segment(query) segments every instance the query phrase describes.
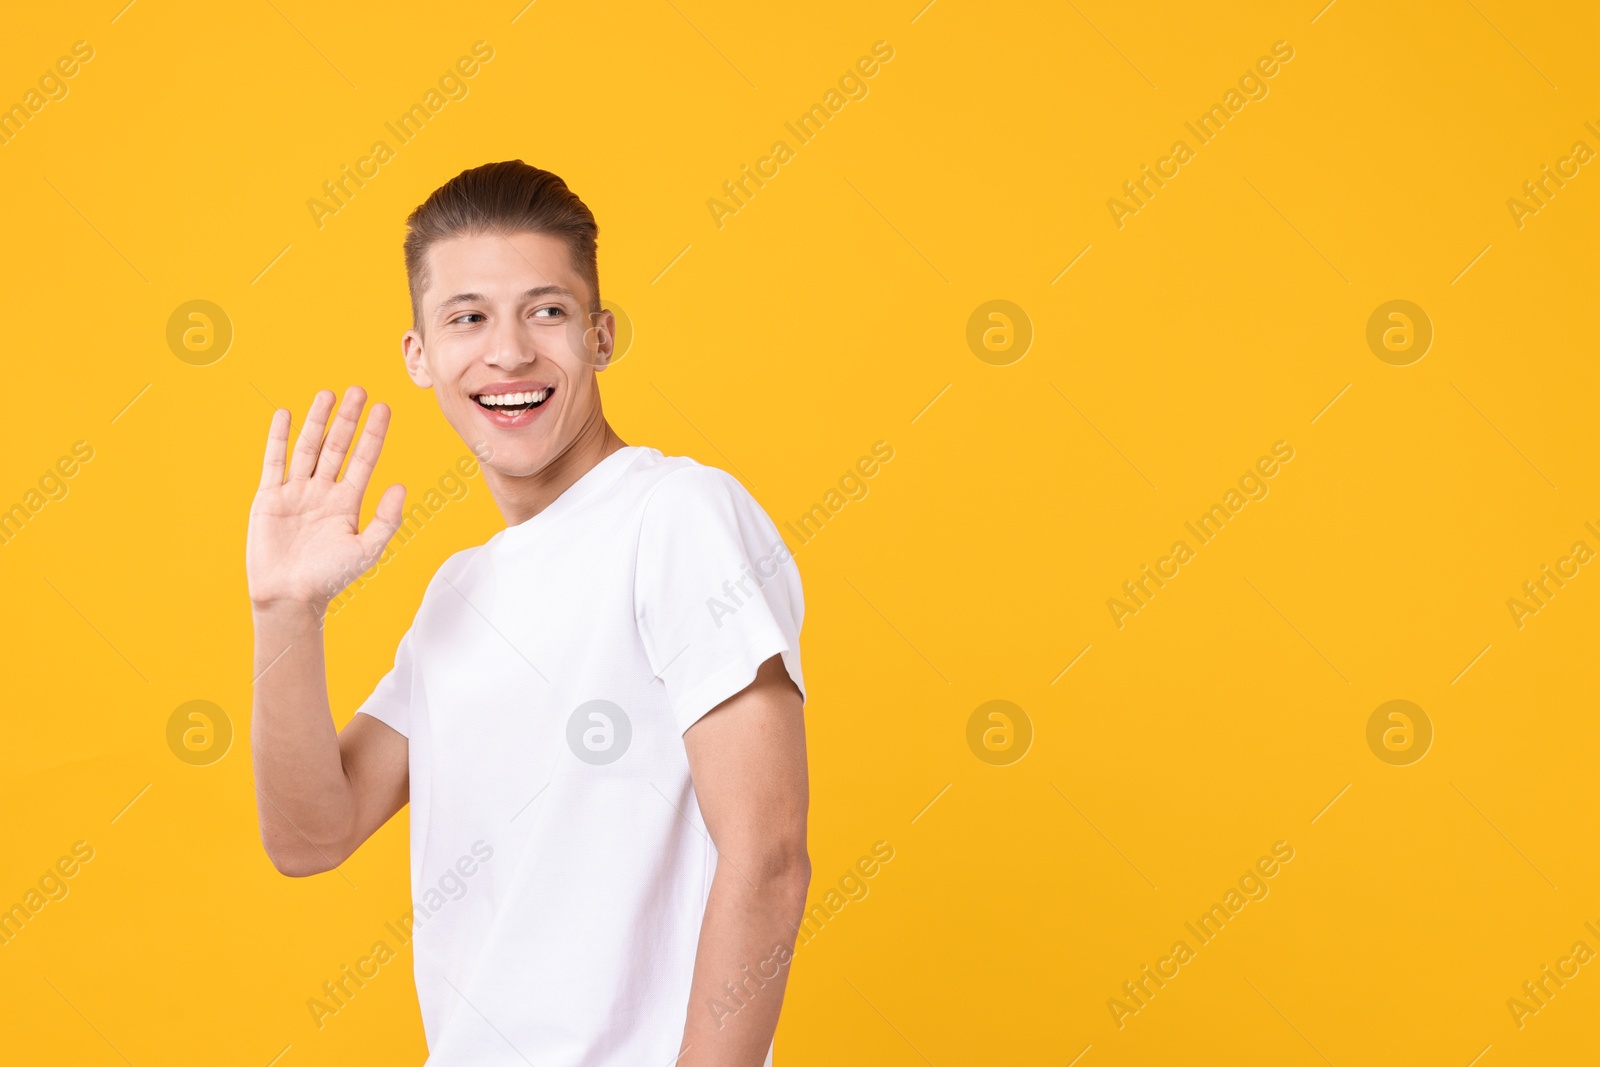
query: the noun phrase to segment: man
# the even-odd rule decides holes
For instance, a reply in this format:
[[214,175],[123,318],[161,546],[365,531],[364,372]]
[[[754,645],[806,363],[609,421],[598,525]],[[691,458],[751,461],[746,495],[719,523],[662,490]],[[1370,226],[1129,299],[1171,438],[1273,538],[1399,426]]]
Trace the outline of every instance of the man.
[[358,513],[389,423],[389,408],[375,403],[357,440],[365,393],[317,393],[286,464],[291,413],[274,412],[261,484],[251,511],[246,558],[256,637],[252,741],[262,842],[278,871],[299,877],[333,869],[409,801],[416,983],[432,1067],[538,1064],[542,1067],[748,1067],[771,1062],[771,1046],[810,875],[805,833],[808,798],[798,640],[804,602],[797,568],[768,516],[730,474],[621,440],[603,416],[596,376],[613,355],[614,320],[600,305],[594,216],[557,176],[514,160],[465,170],[410,215],[405,247],[414,316],[401,348],[412,381],[434,391],[444,417],[480,459],[486,483],[508,525],[482,545],[455,554],[436,573],[387,673],[342,731],[335,731],[327,696],[321,621],[329,601],[376,560],[404,517],[404,487],[389,486],[364,531]]

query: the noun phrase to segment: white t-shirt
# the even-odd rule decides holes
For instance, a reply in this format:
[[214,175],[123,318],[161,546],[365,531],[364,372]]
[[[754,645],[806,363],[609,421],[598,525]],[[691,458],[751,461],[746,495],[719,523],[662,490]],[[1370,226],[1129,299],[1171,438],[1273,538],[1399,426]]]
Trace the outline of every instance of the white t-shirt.
[[432,1067],[670,1067],[680,1051],[701,924],[718,858],[697,804],[682,734],[700,717],[753,682],[759,664],[777,654],[804,698],[799,649],[804,600],[798,569],[771,520],[738,481],[722,470],[645,446],[627,446],[601,460],[539,514],[447,559],[430,583],[391,669],[360,708],[409,738],[412,885],[416,985]]

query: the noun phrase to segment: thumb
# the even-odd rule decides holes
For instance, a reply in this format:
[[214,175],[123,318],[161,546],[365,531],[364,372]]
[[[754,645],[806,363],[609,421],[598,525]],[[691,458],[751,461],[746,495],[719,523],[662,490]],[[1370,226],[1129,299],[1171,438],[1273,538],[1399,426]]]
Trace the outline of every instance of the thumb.
[[380,498],[373,517],[359,536],[363,559],[374,559],[381,553],[401,524],[404,512],[405,489],[403,485],[395,484],[387,488]]

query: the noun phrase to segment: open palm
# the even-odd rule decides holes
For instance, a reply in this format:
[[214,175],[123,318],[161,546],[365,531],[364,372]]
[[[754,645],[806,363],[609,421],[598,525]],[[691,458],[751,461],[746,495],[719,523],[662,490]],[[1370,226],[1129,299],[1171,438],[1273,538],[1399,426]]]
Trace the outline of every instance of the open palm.
[[[330,429],[328,422],[336,397],[328,389],[317,393],[285,469],[291,416],[285,408],[275,412],[271,421],[261,482],[251,508],[246,545],[246,567],[250,598],[256,607],[309,606],[321,613],[333,598],[375,562],[401,522],[405,489],[393,484],[380,496],[375,515],[364,531],[358,529],[362,500],[382,448],[389,420],[389,408],[375,403],[354,452],[349,452],[366,399],[361,387],[349,388]],[[351,456],[342,480],[338,474],[348,452]]]

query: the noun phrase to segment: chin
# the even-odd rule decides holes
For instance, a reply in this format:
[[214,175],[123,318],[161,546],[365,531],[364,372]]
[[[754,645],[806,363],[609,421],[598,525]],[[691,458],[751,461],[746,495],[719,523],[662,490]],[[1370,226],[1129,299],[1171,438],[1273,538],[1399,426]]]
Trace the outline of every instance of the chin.
[[550,459],[550,450],[540,446],[531,446],[521,442],[499,442],[489,441],[488,448],[493,449],[487,460],[480,460],[481,465],[489,468],[506,477],[521,478],[536,474],[546,466]]

